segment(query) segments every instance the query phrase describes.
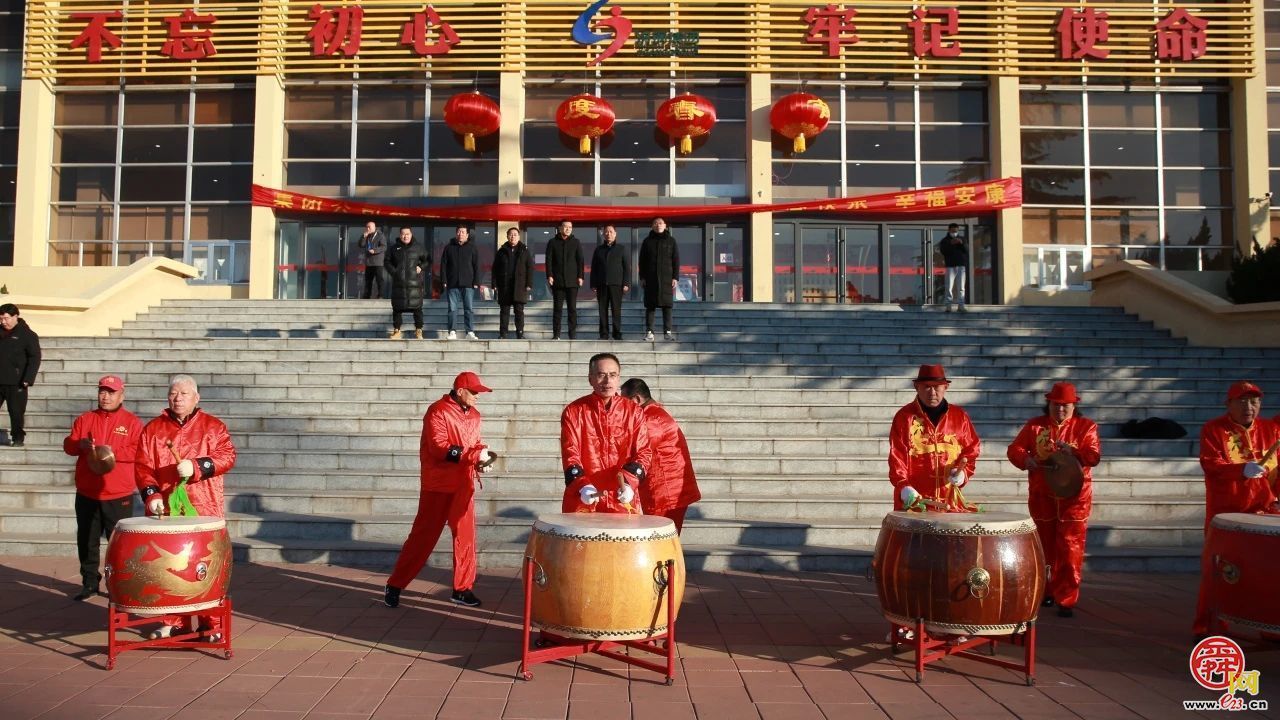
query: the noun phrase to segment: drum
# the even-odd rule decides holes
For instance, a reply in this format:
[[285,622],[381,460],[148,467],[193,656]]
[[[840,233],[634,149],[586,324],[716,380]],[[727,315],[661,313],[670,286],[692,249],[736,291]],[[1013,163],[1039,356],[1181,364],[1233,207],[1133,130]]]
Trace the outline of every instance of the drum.
[[116,524],[108,545],[104,573],[111,603],[119,610],[137,615],[147,616],[191,612],[216,606],[226,596],[231,572],[232,554],[224,518],[204,516],[188,517],[135,517],[123,519]]
[[[533,560],[531,615],[534,626],[561,637],[595,640],[637,640],[666,633],[668,593],[673,593],[677,609],[684,591],[685,567],[681,545],[673,521],[660,516],[595,513],[543,514],[534,524],[525,555]],[[663,564],[669,559],[675,562],[669,576]]]
[[1222,513],[1212,519],[1206,543],[1206,552],[1214,567],[1209,580],[1208,595],[1210,608],[1222,621],[1252,628],[1268,633],[1280,633],[1280,605],[1275,598],[1275,586],[1280,574],[1280,516],[1237,513]]
[[882,611],[889,622],[910,627],[921,617],[930,634],[1007,635],[1016,632],[1026,623],[1035,619],[1045,590],[1045,558],[1033,521],[1025,515],[1001,512],[967,513],[922,513],[895,511],[885,515],[872,562]]

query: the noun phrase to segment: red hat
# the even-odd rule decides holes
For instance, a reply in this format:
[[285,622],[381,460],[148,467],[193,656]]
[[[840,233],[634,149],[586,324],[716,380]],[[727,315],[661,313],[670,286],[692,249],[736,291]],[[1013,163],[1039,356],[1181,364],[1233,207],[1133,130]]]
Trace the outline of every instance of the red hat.
[[1060,382],[1054,384],[1050,392],[1045,395],[1046,400],[1050,402],[1065,404],[1071,404],[1078,403],[1080,399],[1073,384],[1068,382]]
[[124,390],[124,383],[122,378],[114,375],[105,375],[98,382],[98,388],[106,388],[114,392],[119,392]]
[[465,371],[458,374],[455,379],[453,385],[453,390],[465,389],[474,393],[492,392],[490,388],[482,384],[481,380],[476,373],[469,371]]
[[950,384],[950,380],[946,378],[943,366],[937,365],[922,364],[919,369],[917,377],[913,382],[917,384],[933,385],[944,384]]
[[1228,391],[1228,401],[1234,401],[1242,397],[1263,397],[1263,392],[1259,387],[1251,382],[1242,380],[1238,381],[1231,385]]

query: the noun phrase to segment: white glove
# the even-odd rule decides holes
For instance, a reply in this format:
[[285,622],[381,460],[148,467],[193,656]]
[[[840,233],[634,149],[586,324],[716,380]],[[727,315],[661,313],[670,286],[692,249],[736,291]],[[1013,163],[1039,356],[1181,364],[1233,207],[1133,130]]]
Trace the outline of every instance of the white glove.
[[600,495],[596,487],[593,485],[588,484],[581,489],[579,494],[581,502],[588,505],[594,505],[599,501]]
[[157,495],[151,498],[147,503],[147,509],[149,514],[156,516],[162,515],[164,511],[164,502],[162,498]]
[[905,508],[915,504],[921,496],[916,489],[907,484],[900,490],[900,498]]
[[486,446],[480,453],[479,458],[479,463],[484,464],[490,463],[494,456],[494,455]]
[[623,504],[629,504],[635,499],[635,493],[630,485],[624,485],[616,491],[616,496],[619,502]]
[[949,476],[949,480],[952,485],[957,487],[963,485],[967,479],[967,474],[962,468],[957,468],[952,470]]
[[1250,479],[1262,477],[1266,474],[1266,469],[1261,465],[1255,462],[1248,462],[1244,464],[1243,473],[1244,477]]
[[190,479],[194,474],[194,464],[188,459],[184,459],[177,464],[177,472],[179,476],[184,479]]

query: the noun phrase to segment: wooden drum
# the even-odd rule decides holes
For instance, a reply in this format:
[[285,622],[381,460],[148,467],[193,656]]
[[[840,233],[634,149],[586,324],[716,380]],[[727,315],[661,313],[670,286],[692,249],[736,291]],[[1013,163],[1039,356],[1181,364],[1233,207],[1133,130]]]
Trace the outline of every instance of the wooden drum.
[[1208,595],[1211,608],[1220,620],[1270,633],[1280,633],[1280,606],[1275,597],[1276,582],[1280,575],[1280,516],[1237,513],[1222,513],[1212,519],[1206,543],[1206,552],[1214,567],[1209,581]]
[[896,511],[885,515],[872,562],[883,612],[888,621],[911,628],[919,617],[930,634],[1007,635],[1020,630],[1024,624],[1035,619],[1045,590],[1045,557],[1033,522],[1028,516],[1002,512],[964,513],[922,513]]
[[118,610],[141,616],[148,616],[197,611],[217,606],[226,596],[231,572],[232,554],[224,518],[204,516],[188,517],[135,517],[123,519],[116,524],[108,545],[104,573],[111,602]]
[[[685,581],[685,566],[679,537],[671,520],[658,516],[589,513],[543,514],[534,524],[525,553],[533,562],[531,614],[533,625],[560,637],[596,640],[635,640],[661,635],[667,631],[667,592],[673,593],[677,609],[682,598]],[[664,564],[668,559],[674,562],[669,578]]]

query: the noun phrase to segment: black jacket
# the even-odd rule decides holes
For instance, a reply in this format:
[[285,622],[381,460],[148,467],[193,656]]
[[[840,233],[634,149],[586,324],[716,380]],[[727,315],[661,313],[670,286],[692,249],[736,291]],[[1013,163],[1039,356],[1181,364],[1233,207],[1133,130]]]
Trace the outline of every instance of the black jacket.
[[604,244],[597,246],[593,254],[591,276],[591,287],[597,289],[607,285],[624,286],[630,286],[630,271],[628,257],[628,250],[616,242],[611,245]]
[[938,248],[943,257],[944,261],[946,267],[967,267],[969,258],[967,248],[962,237],[944,236],[938,243]]
[[11,331],[0,330],[0,384],[5,386],[34,385],[41,359],[41,351],[37,334],[19,317],[15,326]]
[[[385,267],[392,280],[392,291],[391,296],[393,311],[421,309],[424,298],[424,289],[430,281],[431,262],[430,253],[423,241],[416,240],[407,245],[397,239],[394,245],[387,254]],[[422,273],[418,274],[415,268],[422,268]]]
[[444,249],[442,254],[440,271],[442,284],[447,288],[466,288],[477,287],[480,281],[480,277],[477,251],[473,241],[462,244],[455,237]]
[[672,307],[674,298],[672,280],[678,280],[680,263],[677,245],[668,228],[660,234],[651,230],[642,243],[639,259],[639,276],[644,285],[644,303],[647,308],[660,307]]
[[534,270],[532,256],[525,243],[520,243],[513,249],[509,243],[504,243],[496,252],[492,273],[492,285],[500,305],[508,305],[527,302],[531,292]]
[[578,282],[584,278],[584,258],[579,240],[572,234],[567,238],[562,238],[558,233],[547,243],[545,266],[548,279],[554,281],[554,287],[567,288],[578,288]]

